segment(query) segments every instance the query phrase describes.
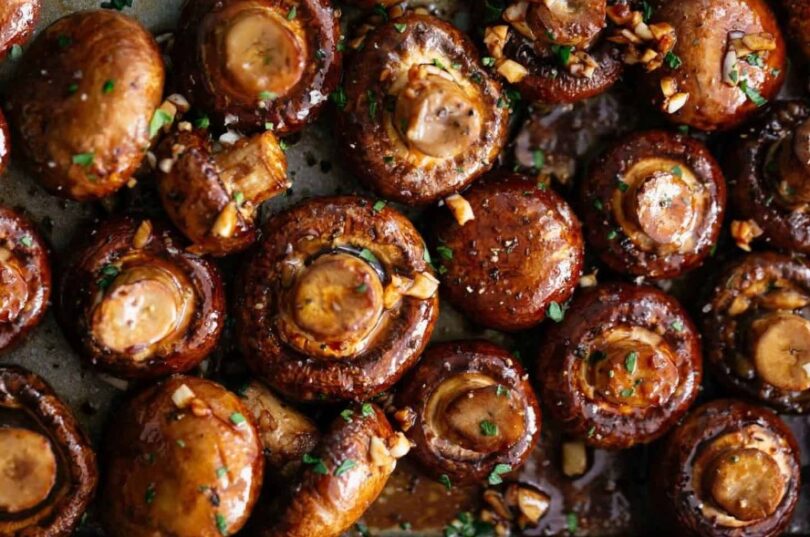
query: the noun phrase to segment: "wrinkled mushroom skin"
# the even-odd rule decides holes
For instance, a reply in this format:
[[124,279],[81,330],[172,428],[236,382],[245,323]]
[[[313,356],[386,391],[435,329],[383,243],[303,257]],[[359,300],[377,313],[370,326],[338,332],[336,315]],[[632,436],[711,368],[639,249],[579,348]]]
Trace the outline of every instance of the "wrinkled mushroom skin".
[[538,187],[537,182],[516,174],[496,173],[466,191],[463,196],[471,205],[474,219],[460,226],[447,209],[442,208],[435,220],[435,234],[438,246],[434,255],[442,267],[440,273],[447,298],[474,321],[488,327],[509,331],[526,329],[542,321],[551,302],[562,304],[572,295],[581,274],[584,254],[583,239],[578,219],[563,199],[550,190]]
[[674,524],[670,532],[675,535],[693,537],[728,537],[732,536],[773,537],[780,535],[788,526],[799,496],[800,474],[799,448],[789,428],[771,411],[736,400],[715,400],[696,409],[666,438],[656,463],[652,467],[651,491],[660,509]]
[[[643,79],[654,104],[660,109],[664,97],[661,87],[661,79],[673,76],[677,91],[690,94],[685,105],[672,114],[665,114],[669,120],[707,131],[728,129],[738,125],[756,113],[758,106],[751,97],[755,92],[765,100],[773,100],[783,83],[786,71],[786,46],[775,17],[765,0],[687,0],[679,2],[659,2],[652,15],[651,23],[667,22],[675,28],[677,39],[673,52],[683,63],[675,69],[665,66]],[[736,86],[732,75],[728,82],[724,82],[724,64],[732,47],[730,32],[740,32],[747,35],[766,33],[771,36],[773,49],[759,53],[762,67],[746,62],[747,53],[740,55],[736,62]],[[754,91],[750,95],[746,96],[741,80],[746,80],[747,87]]]
[[339,82],[342,56],[338,49],[340,38],[339,15],[328,0],[196,0],[185,2],[174,49],[174,64],[178,69],[178,79],[185,95],[198,107],[212,111],[222,121],[248,131],[264,130],[267,123],[272,123],[274,132],[282,134],[298,131],[315,118]]
[[219,271],[211,262],[182,250],[182,244],[172,232],[155,222],[126,217],[108,221],[89,233],[61,274],[58,304],[60,321],[74,347],[91,364],[114,375],[126,378],[152,378],[190,370],[206,357],[215,347],[224,324],[224,292]]
[[260,436],[247,409],[237,396],[216,383],[194,377],[174,376],[162,383],[147,389],[130,400],[111,422],[104,449],[106,466],[100,512],[105,528],[112,534],[122,537],[169,535],[177,537],[219,537],[236,533],[245,523],[258,497],[263,477],[264,461]]
[[804,0],[782,0],[781,3],[788,16],[788,25],[792,39],[799,45],[800,49],[806,58],[810,59],[810,4]]
[[430,337],[438,314],[437,282],[425,257],[425,247],[418,233],[404,216],[387,206],[375,211],[373,202],[359,197],[336,197],[307,200],[267,221],[263,240],[244,268],[237,289],[236,315],[238,344],[250,368],[278,392],[297,400],[342,399],[364,400],[392,386],[417,359]]
[[402,424],[405,433],[415,446],[414,453],[426,470],[436,477],[446,474],[453,484],[480,482],[486,480],[496,465],[507,464],[513,471],[523,464],[539,438],[541,419],[540,409],[526,373],[515,358],[503,348],[482,340],[443,343],[432,346],[401,387],[396,400],[397,406],[413,416],[413,421]]
[[199,131],[178,132],[166,139],[159,148],[158,157],[162,163],[166,158],[173,163],[168,172],[158,171],[157,184],[163,206],[173,222],[193,244],[188,250],[194,253],[222,256],[245,250],[258,237],[255,222],[260,204],[286,190],[290,185],[286,175],[287,167],[286,158],[275,136],[269,131],[250,138],[244,138],[214,153],[207,132]]
[[744,136],[737,141],[727,161],[734,210],[741,219],[753,219],[763,232],[762,238],[772,246],[791,251],[810,252],[810,105],[802,101],[786,101],[775,104],[772,110],[759,122],[748,129]]
[[34,227],[23,215],[11,209],[0,206],[0,352],[18,342],[40,322],[47,308],[51,290],[51,272],[48,247]]
[[111,194],[126,184],[143,159],[149,141],[149,123],[162,96],[164,81],[164,69],[162,59],[152,35],[134,19],[112,10],[78,12],[58,20],[38,35],[20,63],[21,68],[13,79],[8,104],[9,117],[35,173],[46,188],[54,194],[81,201],[97,199]]
[[41,0],[5,0],[0,7],[0,58],[4,57],[14,45],[23,45],[31,35],[40,17],[41,5]]
[[345,77],[346,104],[338,115],[338,126],[349,164],[356,175],[383,197],[409,204],[427,204],[458,191],[491,168],[506,142],[509,108],[502,105],[502,87],[480,66],[479,56],[472,42],[458,29],[432,16],[411,13],[381,26],[365,38],[364,45],[352,58]]
[[717,378],[731,389],[748,397],[755,398],[786,412],[810,412],[810,267],[803,260],[768,252],[747,255],[729,267],[718,278],[704,318],[704,329],[707,363]]
[[306,465],[301,469],[302,474],[289,493],[290,499],[280,512],[275,522],[268,527],[256,531],[260,537],[338,537],[351,527],[380,495],[396,465],[399,454],[394,451],[397,443],[405,440],[393,431],[382,410],[372,404],[372,414],[363,417],[359,408],[354,408],[353,417],[348,422],[342,418],[336,419],[312,454],[316,458],[324,464],[325,471],[318,472],[315,465]]
[[560,324],[549,327],[539,358],[537,372],[544,402],[551,413],[569,434],[583,437],[591,446],[615,449],[649,442],[661,436],[680,419],[697,396],[702,376],[701,352],[699,335],[685,311],[673,298],[654,288],[617,283],[598,286],[577,296]]
[[726,205],[726,185],[720,167],[702,143],[688,136],[658,130],[633,134],[616,144],[599,159],[581,185],[580,202],[588,242],[607,265],[617,272],[654,278],[671,278],[699,265],[711,252],[719,236]]
[[69,407],[61,401],[46,382],[35,374],[16,366],[2,366],[0,370],[0,441],[3,445],[0,459],[0,534],[11,537],[41,536],[46,537],[69,537],[79,523],[95,492],[98,473],[96,458],[89,441],[81,430]]

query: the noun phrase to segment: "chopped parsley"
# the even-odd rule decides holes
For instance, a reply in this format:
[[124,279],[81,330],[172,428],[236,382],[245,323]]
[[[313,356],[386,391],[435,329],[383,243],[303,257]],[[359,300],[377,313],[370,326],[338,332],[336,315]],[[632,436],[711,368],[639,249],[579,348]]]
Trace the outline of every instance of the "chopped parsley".
[[366,283],[361,284],[354,288],[356,292],[362,294],[367,292],[368,287]]
[[681,168],[678,164],[671,169],[671,173],[676,176],[680,178],[684,177],[683,176],[683,173]]
[[335,477],[339,477],[346,473],[357,466],[357,464],[354,460],[350,459],[346,459],[335,469],[333,474]]
[[764,68],[764,61],[761,55],[754,53],[752,53],[745,56],[744,59],[747,63],[755,67]]
[[106,289],[120,273],[120,269],[116,265],[108,264],[103,267],[100,272],[100,277],[96,284],[102,289]]
[[448,491],[452,489],[452,484],[450,479],[448,475],[446,474],[441,474],[438,479],[439,483],[441,483]]
[[244,194],[240,191],[235,191],[233,194],[233,199],[237,206],[241,206],[244,203],[245,199]]
[[544,167],[545,163],[545,154],[543,150],[538,148],[532,151],[532,158],[533,166],[536,170],[540,170]]
[[363,259],[370,263],[379,264],[379,261],[375,255],[367,248],[363,248],[360,253],[359,256]]
[[407,27],[407,25],[403,23],[395,23],[393,26],[398,33],[404,33]]
[[20,243],[24,246],[28,248],[32,247],[33,245],[33,239],[29,236],[25,236],[20,239]]
[[238,412],[235,412],[231,414],[229,418],[232,423],[237,426],[240,426],[247,421],[245,418],[242,414]]
[[512,469],[511,465],[501,463],[496,465],[491,472],[488,477],[488,483],[491,485],[497,485],[503,483],[502,475],[509,473]]
[[267,90],[260,92],[258,96],[259,97],[259,101],[264,102],[272,101],[276,99],[277,99],[278,95],[274,92],[266,91]]
[[150,138],[154,138],[157,134],[164,126],[169,125],[173,122],[174,116],[162,109],[158,108],[155,111],[150,122],[149,129],[149,134]]
[[446,260],[453,260],[453,250],[447,246],[441,245],[436,248],[436,250],[440,257]]
[[631,351],[626,355],[624,365],[627,372],[631,374],[635,373],[637,364],[638,354],[636,351]]
[[684,326],[682,321],[681,320],[677,320],[672,322],[670,326],[673,330],[677,332],[681,332],[684,330]]
[[493,436],[497,436],[498,432],[498,428],[496,424],[488,420],[484,420],[479,423],[480,430],[482,435],[490,437]]
[[218,531],[221,535],[226,536],[228,535],[227,528],[228,524],[226,519],[221,513],[215,513],[215,519]]
[[367,93],[368,111],[369,119],[376,122],[378,108],[379,106],[378,104],[376,92],[372,90],[368,90]]
[[347,96],[345,90],[342,86],[338,86],[337,89],[330,94],[330,99],[339,109],[344,109],[347,103]]
[[374,203],[373,208],[374,212],[379,212],[383,210],[383,209],[386,205],[386,201],[384,200],[379,200]]
[[626,388],[621,390],[619,395],[623,398],[627,398],[633,396],[635,392],[634,388],[630,387],[631,388]]
[[556,302],[551,302],[547,309],[547,316],[554,321],[558,323],[564,319],[565,312],[563,306]]
[[149,483],[146,489],[145,496],[145,501],[147,505],[152,504],[156,496],[156,492],[155,483]]
[[312,471],[317,474],[324,475],[328,475],[328,470],[326,466],[322,460],[318,457],[313,456],[308,453],[305,453],[302,458],[302,461],[305,465],[312,466]]
[[226,467],[218,467],[216,471],[216,475],[217,479],[221,479],[223,477],[227,474],[228,470]]
[[485,67],[489,67],[494,66],[496,61],[494,57],[487,56],[482,58],[482,63]]
[[102,87],[102,91],[104,94],[108,94],[113,92],[115,87],[115,82],[112,80],[106,80],[103,85]]
[[22,51],[23,53],[22,47],[18,44],[16,44],[11,47],[9,56],[12,61],[16,61],[20,59],[22,56]]
[[628,191],[629,187],[629,185],[620,179],[617,179],[617,188],[623,193]]
[[[344,410],[340,412],[340,416],[345,422],[349,423],[353,421],[353,414],[354,414],[353,410],[349,409],[344,409]],[[362,285],[365,286],[365,284]]]
[[210,125],[210,121],[208,117],[209,116],[203,115],[195,120],[194,124],[196,128],[203,129],[208,129]]
[[754,103],[757,107],[761,107],[765,105],[767,101],[757,90],[757,89],[749,85],[748,81],[745,79],[741,79],[739,82],[739,87],[750,101]]
[[[573,533],[577,531],[578,527],[578,518],[576,514],[572,512],[566,514],[566,527],[567,531]],[[646,4],[646,2],[643,3]]]
[[510,392],[509,389],[504,386],[499,384],[496,389],[496,395],[500,397],[504,396],[508,398],[510,396]]
[[677,69],[682,66],[682,61],[680,57],[675,54],[671,51],[668,51],[664,57],[664,61],[670,69]]
[[297,10],[296,6],[292,6],[289,10],[286,16],[287,20],[291,21],[296,18],[297,14]]
[[558,60],[561,65],[566,66],[568,65],[573,47],[568,45],[557,45],[551,45],[552,52],[556,55]]
[[362,416],[366,418],[371,416],[375,413],[374,412],[373,406],[369,403],[364,403],[361,407],[361,412]]

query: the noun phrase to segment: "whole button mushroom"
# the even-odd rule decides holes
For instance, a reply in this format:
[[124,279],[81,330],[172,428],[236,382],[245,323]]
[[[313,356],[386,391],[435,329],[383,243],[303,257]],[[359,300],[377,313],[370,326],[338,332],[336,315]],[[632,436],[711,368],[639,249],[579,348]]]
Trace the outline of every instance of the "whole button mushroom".
[[13,47],[22,45],[28,40],[40,18],[41,6],[41,0],[5,0],[0,7],[0,58],[6,56]]
[[98,10],[73,13],[54,22],[37,37],[27,52],[9,90],[8,110],[10,119],[18,134],[21,147],[30,160],[36,175],[45,188],[56,195],[82,201],[106,197],[127,184],[142,161],[150,141],[150,123],[162,97],[164,82],[164,69],[161,55],[151,34],[136,20],[112,10]]

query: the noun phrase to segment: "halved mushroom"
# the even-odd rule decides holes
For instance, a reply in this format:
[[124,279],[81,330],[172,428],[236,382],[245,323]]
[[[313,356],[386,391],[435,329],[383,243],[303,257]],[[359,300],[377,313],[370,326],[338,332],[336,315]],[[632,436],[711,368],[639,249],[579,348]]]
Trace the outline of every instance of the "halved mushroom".
[[219,273],[214,265],[194,255],[181,250],[176,237],[167,229],[148,220],[122,218],[104,223],[74,255],[62,277],[58,299],[61,321],[73,343],[82,355],[93,364],[114,374],[130,378],[154,377],[189,370],[200,362],[215,347],[224,322],[224,294]]
[[0,7],[0,58],[6,56],[12,47],[23,45],[31,35],[40,18],[41,0],[5,0]]
[[296,131],[313,120],[339,82],[341,61],[338,13],[327,0],[299,0],[283,2],[275,0],[204,0],[185,3],[174,48],[174,56],[181,87],[197,107],[214,111],[220,121],[249,130],[264,129],[268,122],[280,134]]
[[193,377],[173,376],[162,383],[140,392],[121,409],[107,434],[105,444],[106,464],[100,513],[106,531],[121,537],[142,537],[158,535],[171,535],[179,537],[218,537],[237,533],[246,522],[258,497],[263,478],[264,462],[260,437],[251,415],[238,397],[214,382]]
[[206,132],[199,131],[179,131],[162,142],[158,152],[159,162],[170,162],[158,171],[157,182],[162,203],[172,221],[194,243],[188,250],[198,254],[228,255],[245,249],[254,242],[257,234],[255,222],[261,203],[284,191],[291,185],[286,176],[286,158],[276,137],[269,131],[248,138],[244,138],[215,152]]
[[80,429],[69,407],[61,401],[46,382],[35,374],[16,366],[2,366],[0,370],[0,460],[0,533],[8,536],[37,535],[52,537],[68,537],[79,523],[94,494],[97,478],[96,459],[89,442]]
[[34,172],[47,189],[57,195],[78,200],[97,199],[113,193],[127,183],[142,161],[151,136],[150,123],[162,97],[164,81],[164,67],[160,53],[151,34],[136,20],[113,10],[104,10],[76,12],[58,20],[43,31],[27,51],[19,71],[13,78],[7,107],[12,124],[20,134],[21,147],[32,162]]
[[683,308],[671,297],[652,287],[638,287],[625,284],[606,284],[589,289],[574,300],[561,323],[550,328],[538,362],[537,374],[543,388],[542,395],[550,411],[562,424],[567,433],[584,438],[589,445],[608,448],[623,448],[657,439],[677,422],[697,396],[702,372],[699,337]]

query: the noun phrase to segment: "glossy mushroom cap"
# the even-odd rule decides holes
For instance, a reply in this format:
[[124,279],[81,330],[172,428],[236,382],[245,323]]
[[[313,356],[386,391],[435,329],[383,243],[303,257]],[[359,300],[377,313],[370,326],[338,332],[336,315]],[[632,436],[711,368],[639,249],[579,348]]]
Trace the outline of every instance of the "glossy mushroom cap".
[[224,294],[219,273],[213,264],[180,249],[177,239],[169,230],[148,220],[122,218],[104,223],[76,250],[62,277],[59,301],[61,321],[76,348],[93,364],[111,373],[129,378],[157,377],[178,371],[186,371],[198,364],[215,346],[224,322]]
[[3,448],[0,452],[0,533],[4,535],[36,535],[66,537],[72,534],[94,494],[97,478],[96,459],[89,442],[80,429],[70,409],[39,376],[16,366],[2,366],[0,370],[0,444]]
[[606,12],[607,2],[603,0],[551,0],[540,2],[530,2],[526,16],[527,24],[536,38],[540,40],[545,40],[550,44],[577,47],[581,49],[588,49],[594,42],[601,31],[606,25]]
[[711,252],[719,235],[726,204],[726,186],[720,167],[702,143],[692,138],[663,131],[648,131],[630,135],[610,148],[591,169],[580,189],[580,199],[588,239],[603,261],[616,271],[655,278],[674,277],[700,264]]
[[[657,70],[645,78],[645,84],[656,106],[662,108],[668,120],[708,131],[732,128],[749,118],[764,104],[775,97],[783,82],[786,70],[785,43],[775,17],[766,0],[687,0],[680,2],[660,2],[652,14],[651,23],[669,23],[675,30],[677,41],[672,53],[681,60]],[[686,101],[676,107],[670,97],[686,94]]]
[[565,201],[550,190],[541,189],[534,180],[515,174],[495,173],[463,193],[463,198],[469,206],[471,219],[461,224],[447,208],[441,208],[434,224],[436,243],[434,256],[440,264],[440,273],[448,299],[476,323],[503,330],[514,331],[528,328],[542,321],[552,304],[562,304],[572,295],[581,274],[584,250],[579,221]]
[[196,106],[213,110],[220,120],[231,117],[228,123],[245,130],[262,130],[265,124],[272,123],[276,132],[285,133],[299,130],[313,120],[339,81],[341,55],[338,49],[340,30],[336,12],[326,0],[304,0],[282,3],[271,0],[204,0],[185,4],[174,52],[182,88]]
[[263,478],[264,460],[259,434],[249,413],[238,397],[214,382],[192,377],[174,376],[162,383],[142,391],[126,404],[113,422],[105,442],[106,466],[100,512],[106,529],[122,537],[152,536],[158,534],[169,534],[181,537],[213,537],[237,533],[245,523],[257,499]]
[[543,398],[550,412],[562,425],[566,433],[584,438],[589,445],[606,448],[624,448],[641,443],[648,443],[664,434],[687,410],[698,394],[702,372],[699,336],[684,310],[673,298],[654,288],[615,283],[589,289],[575,298],[561,323],[549,327],[540,353],[537,370]]
[[540,410],[526,374],[514,358],[504,349],[485,341],[465,341],[439,344],[430,349],[416,368],[403,384],[397,396],[397,416],[403,418],[400,424],[408,437],[415,445],[415,456],[433,476],[447,475],[453,484],[483,481],[498,467],[508,466],[508,471],[514,470],[523,464],[537,441],[540,428]]
[[749,397],[753,397],[787,412],[806,412],[810,407],[810,319],[805,311],[810,302],[810,268],[803,260],[766,252],[749,255],[737,261],[720,274],[709,303],[705,309],[704,326],[708,362],[717,377],[732,389]]
[[48,247],[34,227],[23,215],[13,210],[0,206],[0,353],[18,342],[41,321],[47,308],[51,290],[51,273]]
[[789,522],[798,498],[799,472],[798,446],[789,429],[770,411],[738,401],[717,400],[698,408],[667,438],[658,464],[654,466],[653,490],[662,509],[676,522],[678,530],[686,535],[720,536],[736,533],[759,537],[780,535]]
[[164,80],[163,62],[152,35],[134,19],[113,10],[98,10],[74,13],[56,21],[38,36],[27,52],[11,87],[8,108],[10,120],[20,136],[21,147],[31,161],[34,171],[44,186],[53,194],[77,200],[90,200],[110,195],[127,183],[144,158],[144,150],[149,144],[149,124],[162,96]]
[[480,64],[475,47],[465,35],[453,26],[432,16],[409,13],[382,25],[364,37],[361,48],[354,53],[346,74],[345,99],[338,116],[341,137],[350,166],[366,184],[386,198],[410,204],[430,203],[461,189],[492,167],[499,152],[505,146],[509,111],[504,104],[501,85],[490,77]]
[[5,57],[13,46],[21,46],[28,40],[40,18],[41,0],[5,0],[0,7],[0,58]]

